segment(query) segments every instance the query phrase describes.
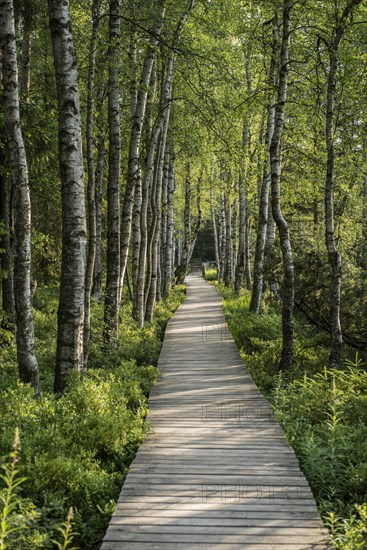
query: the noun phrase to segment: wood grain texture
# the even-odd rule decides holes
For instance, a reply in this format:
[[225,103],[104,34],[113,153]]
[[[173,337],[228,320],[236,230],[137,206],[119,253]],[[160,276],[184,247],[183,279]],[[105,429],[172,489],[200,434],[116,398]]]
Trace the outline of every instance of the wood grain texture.
[[192,550],[203,548],[214,550],[248,549],[279,550],[317,550],[333,548],[327,531],[323,526],[310,487],[299,467],[298,460],[275,419],[270,405],[260,393],[244,366],[236,346],[225,323],[221,301],[217,291],[196,274],[187,277],[187,298],[168,324],[159,363],[161,377],[151,393],[148,418],[150,434],[140,448],[128,474],[100,550],[149,550],[153,549]]

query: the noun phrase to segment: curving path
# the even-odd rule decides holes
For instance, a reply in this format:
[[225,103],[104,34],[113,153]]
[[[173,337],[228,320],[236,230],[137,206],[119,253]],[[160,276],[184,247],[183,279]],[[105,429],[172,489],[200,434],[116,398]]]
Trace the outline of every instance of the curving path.
[[100,550],[192,550],[196,549],[211,550],[320,550],[332,547],[327,531],[322,525],[313,496],[292,449],[287,442],[280,426],[274,419],[268,402],[263,398],[244,366],[236,346],[225,324],[221,299],[214,287],[207,283],[197,273],[187,277],[187,298],[168,323],[159,363],[161,378],[151,393],[149,416],[152,432],[141,446],[130,469]]

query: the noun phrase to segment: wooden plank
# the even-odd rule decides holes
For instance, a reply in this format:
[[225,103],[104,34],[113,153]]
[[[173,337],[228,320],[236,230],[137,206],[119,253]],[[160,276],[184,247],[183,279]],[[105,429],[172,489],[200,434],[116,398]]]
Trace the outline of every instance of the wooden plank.
[[155,533],[139,531],[140,532],[128,532],[122,528],[116,528],[111,524],[105,536],[104,541],[129,542],[160,542],[186,542],[197,545],[206,544],[210,543],[214,549],[216,544],[223,543],[233,543],[242,544],[246,540],[247,543],[263,543],[265,538],[269,545],[274,544],[283,545],[283,548],[287,548],[289,544],[306,543],[310,545],[315,543],[324,541],[325,536],[321,530],[311,530],[303,535],[291,535],[292,528],[288,534],[275,535],[271,530],[258,528],[257,533],[251,534],[246,534],[245,528],[242,534],[212,534],[179,533],[175,531]]
[[[282,544],[269,544],[265,538],[254,543],[250,543],[246,541],[239,543],[221,543],[213,545],[211,542],[201,542],[199,547],[205,550],[229,550],[283,550],[287,549],[292,550],[331,550],[330,542],[313,543],[312,547],[307,543],[290,543],[285,546]],[[104,541],[100,550],[194,550],[192,543],[179,543],[172,541],[161,541],[157,543],[153,542],[135,542],[129,541],[128,543],[115,541]]]

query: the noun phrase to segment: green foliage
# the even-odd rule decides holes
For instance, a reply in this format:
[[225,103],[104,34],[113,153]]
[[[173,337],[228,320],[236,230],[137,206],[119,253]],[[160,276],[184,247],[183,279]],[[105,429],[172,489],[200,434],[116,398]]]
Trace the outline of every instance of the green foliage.
[[61,534],[62,538],[62,542],[53,541],[56,546],[58,550],[77,550],[77,547],[72,547],[72,542],[76,535],[76,533],[72,531],[73,507],[72,506],[69,510],[65,523],[58,529]]
[[325,516],[325,520],[330,530],[335,547],[339,550],[367,550],[367,504],[363,504],[362,506],[355,505],[355,512],[351,514],[348,518],[344,518],[337,516],[334,512],[330,512],[328,516]]
[[247,366],[254,380],[273,405],[277,419],[281,424],[300,461],[301,466],[310,484],[325,523],[330,529],[336,548],[343,550],[366,549],[367,515],[367,375],[366,366],[357,355],[354,361],[347,358],[343,370],[327,371],[328,358],[327,335],[317,333],[300,318],[296,318],[296,345],[294,366],[291,373],[285,376],[277,371],[281,350],[281,314],[273,305],[265,303],[261,315],[255,315],[248,313],[249,293],[243,290],[239,297],[232,290],[216,284],[223,297],[226,319]]
[[61,550],[79,550],[74,546],[70,546],[76,534],[72,529],[73,511],[70,507],[65,523],[56,529],[61,535],[61,543],[57,540],[52,540],[46,532],[41,534],[38,524],[41,514],[28,500],[21,497],[19,488],[27,479],[20,476],[18,464],[20,457],[20,441],[18,428],[16,428],[12,451],[9,458],[2,467],[3,473],[0,477],[1,484],[0,489],[0,550],[39,548],[57,548]]
[[207,281],[216,281],[217,279],[217,269],[213,268],[209,268],[206,272],[205,277]]
[[[71,550],[75,545],[86,550],[98,548],[129,466],[146,432],[147,397],[158,375],[156,365],[166,322],[184,297],[183,287],[175,289],[167,302],[157,304],[155,320],[142,330],[136,329],[131,317],[129,304],[122,308],[120,329],[121,341],[118,349],[102,346],[103,314],[101,305],[93,304],[92,345],[90,359],[91,368],[80,377],[76,373],[70,377],[66,391],[61,397],[55,397],[52,391],[52,384],[56,333],[57,289],[51,287],[37,289],[34,304],[37,352],[40,359],[43,394],[34,400],[32,389],[18,382],[15,349],[11,346],[1,351],[1,364],[4,375],[1,379],[0,394],[0,454],[5,455],[11,446],[14,430],[19,427],[22,443],[22,461],[15,461],[16,471],[15,481],[22,480],[22,486],[13,486],[14,506],[11,512],[18,527],[29,523],[30,528],[22,536],[22,546],[18,548],[46,549],[57,548]],[[71,530],[71,514],[63,521],[72,505],[74,518]],[[13,475],[7,466],[6,476]]]
[[10,455],[10,461],[2,466],[3,472],[0,477],[3,487],[1,488],[0,497],[1,514],[0,519],[0,549],[5,550],[19,541],[22,536],[22,532],[26,527],[26,518],[21,516],[17,513],[20,502],[20,499],[16,491],[19,486],[24,482],[24,478],[20,477],[17,467],[19,456],[20,446],[19,433],[17,429],[12,451]]

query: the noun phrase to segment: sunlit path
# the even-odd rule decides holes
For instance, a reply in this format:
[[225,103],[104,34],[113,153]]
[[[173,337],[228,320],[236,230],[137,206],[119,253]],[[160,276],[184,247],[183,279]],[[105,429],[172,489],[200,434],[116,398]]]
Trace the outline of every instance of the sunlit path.
[[269,404],[262,396],[244,367],[236,346],[224,322],[221,300],[216,290],[195,273],[187,278],[187,299],[169,322],[159,362],[162,378],[151,393],[149,418],[153,432],[140,448],[130,470],[102,545],[102,550],[135,549],[143,550],[160,549],[249,549],[278,550],[325,549],[331,547],[327,531],[323,528],[313,496],[292,449],[285,440],[282,430],[273,417]]

